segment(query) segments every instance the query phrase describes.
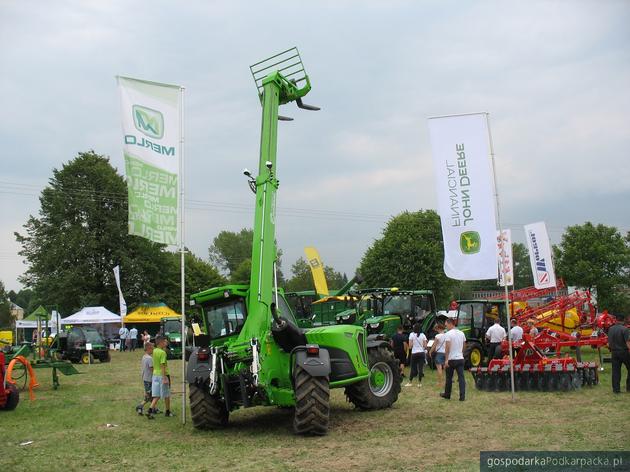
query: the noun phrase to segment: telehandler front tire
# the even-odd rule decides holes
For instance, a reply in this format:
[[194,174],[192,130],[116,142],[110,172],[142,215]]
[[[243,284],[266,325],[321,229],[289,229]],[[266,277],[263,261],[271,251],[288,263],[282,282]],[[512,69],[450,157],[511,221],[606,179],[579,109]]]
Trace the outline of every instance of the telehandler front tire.
[[189,384],[189,394],[191,417],[195,428],[205,430],[211,430],[223,428],[227,425],[229,414],[223,401],[219,398],[210,394],[208,391],[194,384]]
[[401,389],[401,383],[402,379],[399,369],[399,362],[394,356],[391,350],[383,346],[376,348],[368,349],[368,353],[370,373],[370,378],[348,385],[345,389],[345,393],[348,400],[361,410],[372,410],[388,408],[392,406],[397,400]]
[[329,384],[329,377],[316,377],[312,376],[304,369],[297,364],[294,371],[294,388],[296,401],[293,426],[295,434],[325,435],[328,430],[330,406],[329,399],[330,395]]

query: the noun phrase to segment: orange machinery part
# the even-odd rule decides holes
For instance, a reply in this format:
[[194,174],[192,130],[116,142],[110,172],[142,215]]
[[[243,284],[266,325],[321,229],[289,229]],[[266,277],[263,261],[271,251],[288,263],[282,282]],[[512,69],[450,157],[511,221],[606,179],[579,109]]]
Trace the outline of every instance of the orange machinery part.
[[35,398],[33,391],[34,388],[39,387],[39,383],[37,381],[34,370],[29,361],[25,357],[20,355],[11,360],[7,367],[6,374],[6,380],[8,383],[15,384],[15,380],[12,379],[11,375],[14,367],[18,362],[24,365],[24,367],[28,370],[28,374],[30,378],[29,387],[29,397],[32,402]]

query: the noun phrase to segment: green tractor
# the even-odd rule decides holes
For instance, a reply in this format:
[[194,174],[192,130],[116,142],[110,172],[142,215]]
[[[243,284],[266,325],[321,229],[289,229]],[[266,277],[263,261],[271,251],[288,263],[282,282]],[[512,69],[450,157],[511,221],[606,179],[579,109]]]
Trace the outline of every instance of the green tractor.
[[369,334],[383,334],[390,337],[394,335],[398,326],[402,325],[405,332],[410,333],[415,323],[422,323],[428,317],[434,316],[436,312],[436,306],[433,292],[429,290],[402,290],[395,288],[376,288],[359,290],[351,293],[359,298],[355,309],[339,313],[337,319],[337,324],[352,324],[363,325]]
[[182,325],[180,317],[165,317],[160,319],[160,333],[168,339],[167,358],[172,359],[181,359],[182,355]]
[[[498,316],[502,326],[507,330],[507,321],[505,302],[501,300],[473,299],[471,300],[457,300],[456,316],[457,326],[466,336],[466,348],[464,355],[466,368],[479,367],[488,356],[488,343],[484,334]],[[434,326],[439,321],[438,316],[433,315],[426,318],[423,324],[423,330],[430,340],[435,336]],[[446,320],[443,316],[441,321]]]
[[[96,358],[102,363],[110,362],[111,359],[108,347],[100,334],[96,329],[89,327],[84,327],[74,326],[66,331],[60,332],[52,346],[53,357],[64,360],[69,360],[74,363],[91,364]],[[91,350],[86,349],[89,343],[91,346]]]
[[354,308],[356,297],[347,294],[351,288],[362,280],[358,273],[353,278],[346,283],[343,287],[338,290],[332,290],[330,296],[321,297],[314,291],[290,292],[286,293],[287,300],[290,306],[293,310],[300,328],[306,328],[336,324],[336,317],[338,313]]
[[293,48],[253,65],[251,69],[262,104],[262,133],[258,176],[254,177],[245,169],[250,188],[255,194],[255,215],[250,285],[231,285],[213,288],[192,295],[190,304],[198,309],[192,320],[200,325],[202,335],[197,332],[187,367],[191,415],[194,426],[199,429],[216,429],[227,425],[230,412],[237,409],[262,405],[294,408],[293,430],[299,434],[326,434],[329,422],[329,396],[331,388],[345,388],[347,399],[360,409],[369,410],[390,407],[399,397],[401,378],[392,351],[386,342],[369,339],[362,327],[345,325],[300,329],[286,300],[277,287],[277,250],[275,241],[276,201],[278,185],[276,161],[278,120],[288,120],[278,115],[279,106],[295,101],[300,109],[313,110],[318,108],[303,104],[302,99],[312,88],[297,50]]

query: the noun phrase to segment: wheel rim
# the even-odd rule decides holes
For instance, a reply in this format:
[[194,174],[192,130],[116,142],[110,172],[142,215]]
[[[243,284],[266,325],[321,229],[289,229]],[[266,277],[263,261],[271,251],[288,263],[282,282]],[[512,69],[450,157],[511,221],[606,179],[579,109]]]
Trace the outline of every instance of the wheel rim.
[[84,364],[88,364],[89,362],[89,354],[84,354],[82,357],[82,363]]
[[390,390],[393,383],[393,372],[390,366],[386,363],[382,362],[378,362],[371,367],[370,371],[369,384],[370,390],[375,396],[380,397],[385,396]]
[[481,354],[480,350],[476,348],[472,350],[470,354],[470,358],[471,366],[476,367],[480,365],[481,361]]

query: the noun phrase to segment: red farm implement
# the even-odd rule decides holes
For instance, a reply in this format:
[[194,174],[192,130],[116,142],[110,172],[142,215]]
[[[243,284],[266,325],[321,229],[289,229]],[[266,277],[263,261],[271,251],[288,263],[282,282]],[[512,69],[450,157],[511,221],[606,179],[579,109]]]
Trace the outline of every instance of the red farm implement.
[[[516,390],[565,391],[580,388],[584,385],[591,386],[599,383],[598,370],[598,364],[594,362],[582,362],[571,356],[561,353],[562,348],[570,347],[575,348],[579,360],[579,347],[586,346],[599,348],[607,343],[607,339],[605,335],[580,338],[550,330],[545,330],[533,339],[526,334],[523,340],[513,343],[516,354],[514,358],[514,386]],[[510,389],[510,371],[509,358],[492,359],[487,367],[478,367],[469,369],[474,379],[476,388],[488,391],[502,391]],[[549,357],[548,353],[553,353],[556,357]]]

